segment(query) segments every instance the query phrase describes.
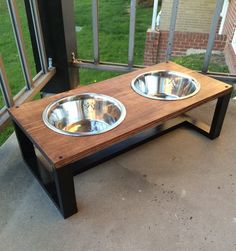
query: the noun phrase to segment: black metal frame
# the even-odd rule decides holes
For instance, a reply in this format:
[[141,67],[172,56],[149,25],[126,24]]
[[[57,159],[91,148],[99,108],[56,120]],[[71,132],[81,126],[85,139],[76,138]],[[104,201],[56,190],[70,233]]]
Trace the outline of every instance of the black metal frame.
[[65,219],[66,218],[77,212],[76,200],[75,195],[73,179],[73,173],[71,168],[67,166],[57,169],[48,163],[46,165],[44,161],[39,158],[42,157],[36,155],[35,147],[31,141],[20,127],[14,122],[15,131],[21,151],[24,160],[32,173],[36,178],[41,186],[46,192],[59,210]]
[[211,125],[209,126],[202,123],[184,114],[176,118],[169,120],[143,132],[131,137],[126,140],[98,152],[73,163],[56,169],[52,164],[47,163],[38,156],[36,151],[37,147],[32,143],[30,139],[18,124],[14,121],[15,130],[23,158],[33,174],[37,179],[42,187],[47,193],[59,210],[64,218],[71,216],[77,212],[77,207],[74,186],[73,176],[86,170],[94,166],[118,155],[137,146],[182,126],[192,128],[211,139],[214,139],[219,136],[221,131],[226,112],[230,98],[231,93],[228,93],[218,98]]

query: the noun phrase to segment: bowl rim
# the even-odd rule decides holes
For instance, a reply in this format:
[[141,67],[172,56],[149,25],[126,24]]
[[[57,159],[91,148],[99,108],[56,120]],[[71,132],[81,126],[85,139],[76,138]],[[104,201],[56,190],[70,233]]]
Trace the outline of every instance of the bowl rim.
[[[142,96],[150,99],[166,101],[177,101],[190,98],[191,97],[197,94],[200,90],[201,86],[199,82],[194,78],[191,76],[187,74],[176,71],[170,70],[154,70],[152,71],[148,71],[140,74],[133,78],[131,82],[131,87],[133,90],[133,91]],[[145,94],[137,89],[135,86],[135,81],[140,77],[146,75],[150,75],[155,73],[159,73],[162,72],[167,72],[172,73],[181,77],[181,76],[192,80],[195,84],[196,86],[196,90],[192,93],[186,96],[178,98],[172,98],[170,97],[164,98],[152,96]]]
[[[42,118],[44,123],[47,127],[53,131],[64,135],[71,136],[81,137],[82,136],[91,136],[95,135],[102,134],[113,129],[119,125],[120,125],[123,120],[125,119],[126,115],[126,109],[124,105],[117,99],[113,97],[103,94],[85,92],[87,93],[80,93],[73,95],[57,99],[47,105],[42,114]],[[95,98],[98,97],[116,104],[116,106],[118,106],[121,111],[121,115],[117,121],[109,127],[104,130],[100,132],[71,132],[65,131],[54,126],[48,121],[48,111],[50,111],[53,107],[59,103],[61,103],[59,104],[65,103],[66,100],[75,98],[76,97],[84,97],[82,96],[87,96],[91,98]]]

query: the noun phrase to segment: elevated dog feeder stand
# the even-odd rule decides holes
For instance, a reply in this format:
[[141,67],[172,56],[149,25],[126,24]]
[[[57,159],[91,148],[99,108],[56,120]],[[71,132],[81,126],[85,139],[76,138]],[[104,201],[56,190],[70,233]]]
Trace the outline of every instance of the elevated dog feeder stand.
[[[170,62],[149,67],[97,83],[82,87],[40,100],[27,103],[9,110],[13,121],[20,148],[24,159],[29,168],[62,214],[65,219],[77,212],[77,207],[74,187],[73,176],[95,165],[129,149],[176,128],[182,126],[190,127],[211,139],[214,139],[220,135],[221,130],[230,97],[232,90],[231,86],[198,73],[194,71]],[[81,93],[94,93],[103,94],[114,98],[118,100],[125,106],[127,114],[124,120],[120,125],[113,129],[104,133],[96,135],[83,137],[75,137],[61,134],[53,131],[44,124],[42,117],[43,112],[50,103],[61,98],[79,94]],[[193,96],[189,98],[177,101],[155,100],[144,97],[136,93],[131,87],[131,81],[141,73],[158,70],[175,71],[190,75],[201,85],[200,91]],[[186,112],[215,99],[217,100],[216,106],[210,127],[195,119],[185,115]]]

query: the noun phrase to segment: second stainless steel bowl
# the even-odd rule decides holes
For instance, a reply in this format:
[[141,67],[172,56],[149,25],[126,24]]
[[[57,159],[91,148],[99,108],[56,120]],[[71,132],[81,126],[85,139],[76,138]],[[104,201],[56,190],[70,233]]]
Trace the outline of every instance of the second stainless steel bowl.
[[179,72],[162,70],[163,71],[159,71],[147,72],[137,76],[136,78],[132,80],[131,87],[132,85],[133,90],[139,94],[148,98],[162,100],[180,100],[188,98],[196,94],[200,89],[200,85],[195,79],[188,75]]
[[124,106],[121,102],[116,99],[106,95],[91,93],[84,93],[73,96],[66,97],[56,101],[51,104],[44,110],[43,115],[43,120],[46,125],[51,129],[56,132],[67,135],[76,136],[82,136],[98,134],[103,133],[114,128],[120,124],[124,119],[126,115],[126,110]]

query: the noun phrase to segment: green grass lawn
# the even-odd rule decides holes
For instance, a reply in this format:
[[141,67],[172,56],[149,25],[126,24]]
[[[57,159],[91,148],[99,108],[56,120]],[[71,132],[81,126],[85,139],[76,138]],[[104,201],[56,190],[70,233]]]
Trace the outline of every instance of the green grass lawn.
[[[3,60],[6,71],[7,76],[11,90],[13,95],[16,95],[25,85],[25,81],[22,73],[21,66],[15,42],[10,18],[8,14],[7,6],[6,1],[1,1],[0,6],[0,54]],[[22,32],[24,37],[26,48],[26,52],[28,56],[29,62],[31,68],[32,76],[36,75],[35,65],[33,57],[32,49],[30,41],[30,37],[29,32],[27,26],[27,21],[23,1],[17,1],[17,5],[22,25]],[[0,147],[12,133],[14,130],[10,124],[4,131],[0,133]],[[0,110],[4,105],[4,103],[1,91],[0,93]]]
[[[3,60],[6,70],[7,76],[11,90],[13,95],[16,95],[25,85],[25,81],[22,72],[16,45],[15,42],[10,18],[8,14],[6,1],[1,1],[0,8],[0,54]],[[35,65],[33,57],[32,49],[30,41],[30,37],[29,32],[27,26],[27,21],[23,1],[17,1],[17,4],[21,22],[22,24],[22,31],[26,47],[26,51],[31,69],[32,75],[33,76],[36,74]],[[0,109],[4,106],[2,95],[0,95]]]
[[[191,55],[173,58],[173,61],[188,68],[199,71],[201,70],[203,65],[204,61],[205,54],[194,54],[196,55]],[[221,72],[225,73],[229,72],[227,65],[225,64],[224,57],[221,55],[212,55],[210,64],[209,65],[209,71],[214,72]]]
[[[113,0],[109,1],[103,0],[99,0],[99,40],[100,60],[119,63],[127,63],[128,61],[129,26],[130,2],[126,0]],[[75,14],[76,26],[82,27],[81,31],[77,33],[78,55],[80,59],[93,59],[92,25],[92,8],[90,0],[85,0],[83,1],[75,1]],[[136,13],[135,47],[134,52],[134,64],[143,64],[145,36],[147,28],[150,26],[152,18],[152,8],[148,8],[137,6]],[[95,82],[115,76],[120,74],[116,72],[105,72],[86,70],[81,70],[80,75],[80,80],[81,84],[85,84]]]
[[[130,12],[130,1],[124,0],[109,0],[111,1],[99,0],[99,38],[100,60],[121,63],[127,63],[128,59],[129,16]],[[7,10],[6,1],[2,1],[0,5],[0,52],[3,58],[7,74],[12,91],[14,95],[25,85],[18,56],[10,21]],[[81,27],[81,31],[77,33],[78,55],[80,59],[93,59],[92,29],[91,0],[75,0],[75,16],[76,26]],[[150,27],[152,18],[152,8],[149,7],[137,6],[136,15],[135,47],[134,56],[134,64],[143,64],[144,52],[144,46],[147,28]],[[80,69],[80,84],[83,85],[96,82],[118,75],[122,73]],[[27,51],[33,75],[35,74],[35,64],[33,58],[27,26],[27,22],[24,9],[23,1],[17,1],[20,15],[23,27],[23,32],[26,44]],[[174,59],[174,61],[187,67],[197,70],[201,70],[204,55],[193,55]],[[227,71],[227,67],[218,62],[211,61],[210,71]],[[13,131],[13,129],[10,125],[0,136],[0,146]],[[0,93],[0,107],[4,106],[1,94]]]

